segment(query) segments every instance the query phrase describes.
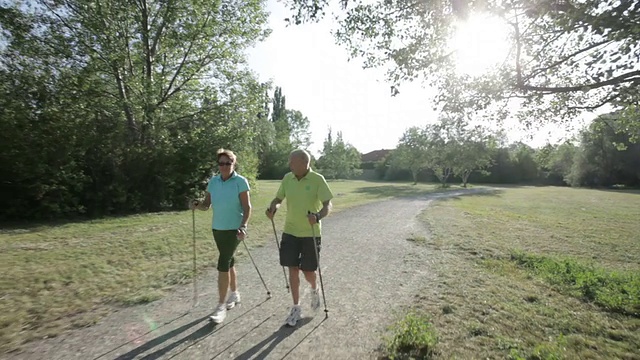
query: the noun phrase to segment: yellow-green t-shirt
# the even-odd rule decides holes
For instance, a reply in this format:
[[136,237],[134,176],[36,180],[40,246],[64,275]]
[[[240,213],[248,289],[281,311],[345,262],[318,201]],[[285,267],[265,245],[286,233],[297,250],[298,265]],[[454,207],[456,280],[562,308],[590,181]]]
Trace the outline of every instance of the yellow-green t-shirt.
[[[286,200],[287,213],[285,221],[284,232],[297,237],[310,237],[313,235],[307,216],[308,212],[317,213],[322,209],[322,203],[332,199],[333,195],[324,177],[320,174],[310,169],[308,173],[302,178],[299,181],[292,172],[286,174],[282,180],[276,196],[280,200]],[[314,224],[315,237],[321,237],[321,224]]]

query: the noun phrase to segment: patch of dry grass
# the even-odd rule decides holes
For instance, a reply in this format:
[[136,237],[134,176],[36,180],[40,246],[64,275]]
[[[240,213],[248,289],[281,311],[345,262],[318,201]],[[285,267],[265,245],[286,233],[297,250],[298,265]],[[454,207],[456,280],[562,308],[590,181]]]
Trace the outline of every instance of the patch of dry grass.
[[[578,265],[578,269],[595,269],[599,272],[624,276],[628,279],[637,279],[640,275],[640,246],[637,235],[640,231],[640,193],[629,193],[547,187],[541,188],[508,188],[493,195],[466,196],[436,203],[421,215],[431,232],[425,245],[433,249],[434,268],[439,281],[424,287],[415,305],[429,314],[439,338],[436,358],[473,358],[550,359],[571,358],[594,359],[640,359],[640,317],[607,311],[607,307],[573,291],[572,284],[551,282],[548,276],[554,273],[534,271],[522,265],[513,254],[520,254],[553,263],[568,259]],[[610,291],[605,280],[597,291]],[[584,276],[592,276],[588,270],[580,270]],[[638,301],[630,299],[630,309]]]

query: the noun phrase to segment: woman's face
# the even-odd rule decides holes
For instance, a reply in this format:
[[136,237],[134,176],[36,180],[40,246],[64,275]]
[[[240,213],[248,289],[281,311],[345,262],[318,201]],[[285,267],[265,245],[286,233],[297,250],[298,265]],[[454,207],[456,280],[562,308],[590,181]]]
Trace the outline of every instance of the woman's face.
[[230,158],[225,155],[223,155],[219,157],[218,162],[218,166],[221,174],[227,176],[232,173],[235,167],[235,163],[233,163],[230,159]]

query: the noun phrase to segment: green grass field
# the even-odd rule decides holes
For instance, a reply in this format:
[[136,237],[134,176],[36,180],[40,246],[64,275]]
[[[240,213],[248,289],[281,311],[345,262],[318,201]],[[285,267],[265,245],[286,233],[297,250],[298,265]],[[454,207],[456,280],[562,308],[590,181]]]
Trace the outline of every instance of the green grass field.
[[[432,233],[416,242],[433,250],[434,283],[425,284],[410,316],[401,318],[391,329],[386,351],[392,356],[406,353],[429,354],[423,358],[461,358],[556,359],[571,358],[594,359],[640,359],[640,218],[640,192],[591,190],[549,187],[511,187],[491,195],[477,195],[454,198],[437,203],[420,215]],[[414,326],[422,322],[429,326]]]
[[[3,275],[0,284],[0,352],[15,350],[29,340],[54,336],[67,329],[92,325],[115,307],[146,303],[160,298],[175,285],[189,283],[192,278],[192,211],[181,211],[112,218],[59,225],[34,224],[21,228],[14,227],[0,231],[0,270]],[[339,212],[353,206],[396,196],[409,196],[440,190],[435,185],[353,181],[332,181],[330,185],[334,193],[334,212]],[[273,243],[272,227],[264,212],[276,191],[279,181],[259,181],[257,188],[252,191],[253,215],[249,225],[248,246]],[[212,212],[196,211],[198,266],[199,270],[215,267],[217,255],[210,230]],[[277,216],[276,225],[281,230],[286,210],[284,206]]]

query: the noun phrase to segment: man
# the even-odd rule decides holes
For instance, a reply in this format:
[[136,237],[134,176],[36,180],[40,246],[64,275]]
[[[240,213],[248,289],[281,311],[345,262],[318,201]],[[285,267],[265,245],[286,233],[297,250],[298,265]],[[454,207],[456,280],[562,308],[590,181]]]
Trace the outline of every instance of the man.
[[324,177],[310,168],[310,154],[304,150],[293,150],[289,157],[289,165],[291,172],[286,174],[282,180],[276,195],[266,212],[267,217],[272,219],[283,200],[287,199],[287,210],[279,257],[281,266],[289,267],[289,278],[293,305],[285,322],[290,326],[295,326],[302,316],[302,312],[299,301],[299,290],[300,284],[299,271],[303,272],[305,278],[312,288],[312,295],[311,308],[316,311],[320,306],[320,296],[316,273],[318,262],[314,248],[314,235],[317,242],[318,257],[320,252],[321,232],[320,220],[328,215],[332,206],[331,200],[333,195]]

